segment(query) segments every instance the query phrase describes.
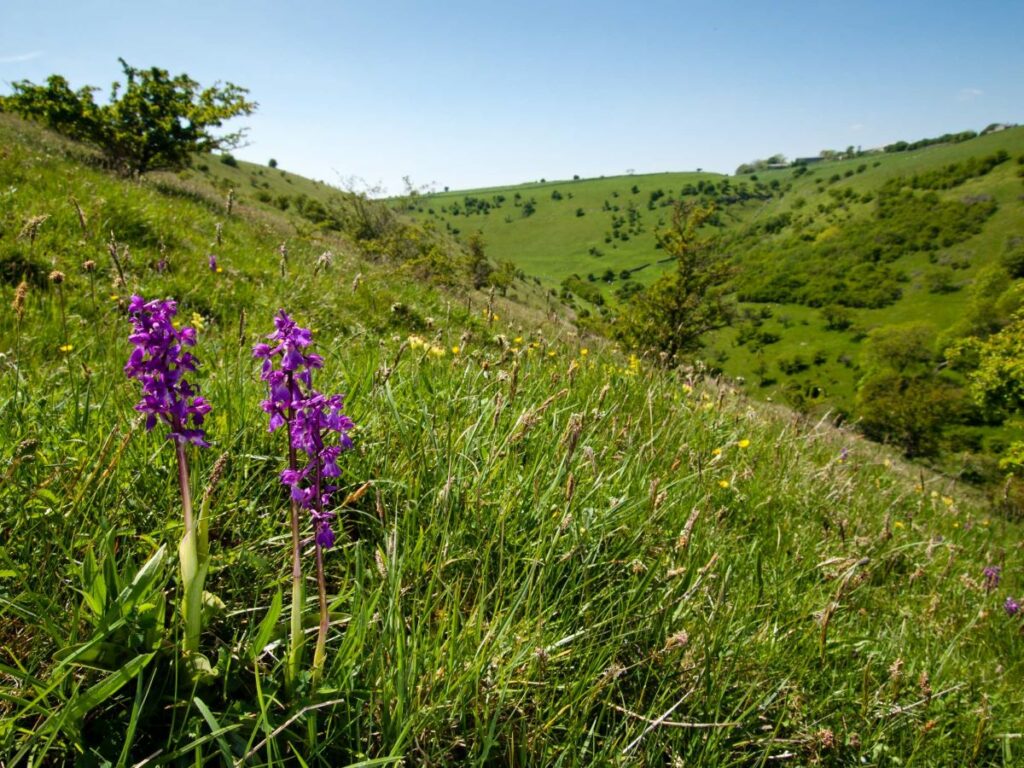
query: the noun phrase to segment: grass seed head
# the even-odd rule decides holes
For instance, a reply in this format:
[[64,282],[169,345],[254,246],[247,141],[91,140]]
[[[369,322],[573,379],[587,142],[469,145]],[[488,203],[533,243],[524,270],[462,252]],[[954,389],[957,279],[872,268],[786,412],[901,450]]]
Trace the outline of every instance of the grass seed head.
[[43,223],[50,218],[48,214],[30,216],[24,223],[16,239],[21,240],[27,239],[33,244]]
[[14,294],[14,298],[11,305],[19,323],[23,320],[28,290],[28,283],[22,280],[17,287]]

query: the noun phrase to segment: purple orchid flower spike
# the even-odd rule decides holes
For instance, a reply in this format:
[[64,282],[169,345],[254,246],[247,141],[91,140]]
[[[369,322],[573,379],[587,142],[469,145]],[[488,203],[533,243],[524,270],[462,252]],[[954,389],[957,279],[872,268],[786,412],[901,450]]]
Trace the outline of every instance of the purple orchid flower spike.
[[174,327],[173,319],[177,313],[177,303],[172,300],[157,300],[146,302],[141,296],[133,295],[128,308],[134,330],[129,338],[134,347],[124,368],[126,375],[139,381],[142,387],[142,399],[135,405],[135,410],[146,414],[146,430],[152,430],[160,420],[170,427],[169,437],[177,441],[188,442],[206,448],[205,431],[200,427],[211,407],[199,393],[198,388],[185,380],[185,374],[196,370],[197,361],[187,348],[196,345],[196,334],[194,328],[186,327],[179,330]]
[[[324,365],[321,357],[308,351],[312,343],[312,331],[298,325],[283,309],[274,318],[275,331],[252,349],[253,358],[262,361],[260,377],[268,385],[268,396],[260,405],[269,418],[268,428],[272,432],[285,425],[288,438],[289,467],[281,473],[280,481],[290,489],[291,510],[293,581],[291,635],[287,669],[291,686],[298,677],[302,642],[302,589],[299,509],[305,509],[313,521],[320,609],[320,622],[313,664],[314,678],[318,677],[324,665],[326,636],[329,623],[322,552],[334,546],[332,497],[339,487],[334,479],[342,475],[337,463],[339,455],[353,446],[350,434],[355,425],[343,411],[344,401],[341,395],[326,396],[313,389],[312,372]],[[299,454],[304,454],[305,460],[300,467]]]

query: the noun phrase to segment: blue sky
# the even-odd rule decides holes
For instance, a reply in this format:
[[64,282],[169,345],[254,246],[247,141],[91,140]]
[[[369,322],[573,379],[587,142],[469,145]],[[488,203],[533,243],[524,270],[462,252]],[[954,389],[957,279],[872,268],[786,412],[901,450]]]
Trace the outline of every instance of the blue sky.
[[1024,3],[1015,1],[762,2],[485,2],[280,2],[216,0],[167,2],[8,2],[0,13],[0,89],[23,77],[37,82],[58,71],[75,85],[107,85],[119,75],[118,55],[138,67],[157,65],[201,81],[228,80],[249,88],[261,109],[245,121],[251,144],[235,154],[260,163],[274,156],[282,167],[336,184],[354,176],[397,193],[405,175],[419,185],[459,188],[554,178],[701,168],[729,172],[742,162],[780,152],[792,157],[855,144],[868,147],[1008,121],[1024,123]]

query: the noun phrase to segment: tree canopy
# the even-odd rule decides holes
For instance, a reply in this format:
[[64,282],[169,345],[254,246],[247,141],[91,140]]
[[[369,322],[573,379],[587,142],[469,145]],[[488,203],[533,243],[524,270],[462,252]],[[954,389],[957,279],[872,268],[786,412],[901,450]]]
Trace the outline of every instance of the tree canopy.
[[675,259],[675,268],[632,297],[623,320],[623,336],[636,347],[652,349],[666,355],[668,361],[675,361],[678,356],[690,354],[700,349],[705,334],[728,325],[734,314],[734,307],[726,298],[724,285],[732,275],[734,269],[720,249],[716,238],[698,235],[700,228],[714,214],[714,207],[691,204],[676,204],[671,226],[658,234],[658,242],[666,254]]
[[186,74],[172,76],[162,68],[136,69],[119,58],[126,81],[112,83],[109,104],[97,104],[94,98],[97,88],[89,85],[74,91],[61,75],[51,75],[43,86],[25,80],[13,83],[13,94],[0,100],[0,108],[34,119],[71,138],[91,145],[100,150],[108,166],[126,175],[138,175],[152,170],[181,168],[188,165],[193,154],[238,147],[245,130],[219,135],[212,132],[230,118],[253,113],[258,105],[247,99],[248,90],[230,83],[217,83],[204,89]]

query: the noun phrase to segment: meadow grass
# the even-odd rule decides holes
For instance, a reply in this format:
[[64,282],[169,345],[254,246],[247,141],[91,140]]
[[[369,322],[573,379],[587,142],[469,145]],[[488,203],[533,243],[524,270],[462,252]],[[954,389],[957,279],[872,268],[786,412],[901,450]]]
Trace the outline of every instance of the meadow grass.
[[[18,124],[3,122],[1,247],[26,249],[65,273],[66,333],[56,291],[32,285],[22,320],[9,310],[15,287],[3,285],[0,319],[0,514],[0,752],[6,764],[245,765],[1012,765],[1021,763],[1022,624],[1001,606],[1024,592],[1020,525],[995,515],[969,490],[905,463],[849,434],[752,401],[729,386],[684,370],[665,371],[578,337],[540,311],[497,299],[492,324],[481,318],[484,296],[444,294],[341,241],[309,242],[279,215],[243,205],[227,218],[214,192],[197,185],[190,196],[109,177],[80,163],[72,147]],[[269,433],[259,403],[266,391],[250,352],[282,306],[312,329],[325,365],[316,386],[345,393],[356,448],[341,458],[343,492],[364,491],[339,514],[339,544],[326,557],[331,617],[325,670],[318,684],[305,677],[290,696],[284,683],[290,567],[287,493],[277,477],[286,464],[282,435]],[[129,350],[124,299],[131,293],[180,299],[182,319],[198,326],[199,384],[213,408],[207,423],[212,449],[194,454],[193,493],[209,518],[211,564],[202,648],[217,676],[194,683],[181,660],[180,590],[171,555],[182,529],[172,445],[132,411],[138,392],[121,371]],[[109,228],[120,244],[127,285],[113,285],[117,272],[106,252]],[[307,576],[308,648],[317,630],[315,588]],[[31,246],[18,238],[26,218],[48,214]],[[313,265],[325,244],[338,250],[332,270],[316,274]],[[287,274],[280,276],[276,246],[289,240]],[[1002,568],[998,586],[985,585],[984,567]],[[86,257],[100,262],[96,275],[80,271]],[[206,267],[212,249],[223,272]],[[87,214],[83,229],[70,195]]]

